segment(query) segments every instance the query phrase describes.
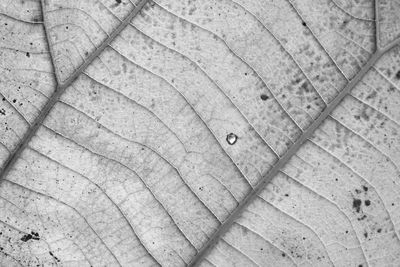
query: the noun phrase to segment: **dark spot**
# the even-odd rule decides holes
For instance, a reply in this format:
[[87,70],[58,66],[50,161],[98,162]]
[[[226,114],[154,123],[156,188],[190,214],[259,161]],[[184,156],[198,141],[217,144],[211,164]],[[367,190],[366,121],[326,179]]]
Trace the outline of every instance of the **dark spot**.
[[285,197],[289,197],[289,193],[288,195],[286,192]]
[[364,202],[366,206],[370,206],[371,203],[370,200],[365,200],[365,202]]
[[358,194],[362,193],[361,192],[361,190],[357,189],[355,189],[355,192]]
[[32,235],[31,234],[28,234],[24,235],[21,239],[21,241],[26,242],[32,239]]
[[261,252],[263,249],[264,248],[260,248]]
[[302,21],[302,25],[304,26],[307,26],[306,22]]
[[26,56],[29,57],[30,57],[30,53],[28,52],[26,52]]
[[346,230],[345,233],[348,234],[349,232],[350,231]]
[[363,264],[359,264],[358,267],[363,267]]
[[16,99],[13,99],[12,102],[15,103],[16,103]]
[[304,82],[301,86],[301,87],[305,92],[309,92],[311,90],[309,90],[307,82]]
[[286,257],[286,254],[284,253],[280,254],[283,256],[281,257]]
[[354,210],[355,208],[356,212],[360,212],[361,204],[362,203],[360,199],[353,199],[353,205],[352,203]]
[[311,105],[307,105],[306,108],[309,109],[311,108]]
[[365,214],[361,217],[356,219],[359,221],[360,221],[364,220],[367,216]]
[[360,120],[360,116],[359,115],[355,115],[354,118],[358,120]]
[[368,191],[368,187],[366,186],[362,186],[363,190],[367,192]]
[[364,237],[367,238],[368,237],[368,233],[366,232],[364,232]]
[[396,78],[400,80],[400,69],[396,74]]
[[381,233],[382,229],[380,228],[376,230],[378,231],[376,232]]
[[3,108],[1,109],[0,110],[0,114],[5,116],[6,114],[5,109]]
[[249,73],[245,72],[244,75],[247,76],[248,74]]
[[226,141],[227,141],[229,145],[233,145],[237,142],[238,136],[233,133],[231,133],[226,136]]
[[261,94],[260,97],[263,101],[265,101],[269,99],[269,97],[267,95],[263,94]]
[[4,96],[2,99],[2,101],[5,101],[6,100]]
[[119,4],[123,1],[120,0],[116,0],[117,4]]

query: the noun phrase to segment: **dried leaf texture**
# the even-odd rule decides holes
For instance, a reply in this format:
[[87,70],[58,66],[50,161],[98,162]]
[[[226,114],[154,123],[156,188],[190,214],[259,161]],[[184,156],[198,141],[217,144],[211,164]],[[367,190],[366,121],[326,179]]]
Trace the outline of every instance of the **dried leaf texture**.
[[256,0],[159,0],[153,1],[103,0],[75,1],[44,0],[40,1],[10,1],[0,5],[0,30],[6,37],[0,40],[2,95],[0,114],[1,131],[0,162],[4,167],[0,174],[0,265],[9,266],[317,266],[390,266],[400,264],[400,211],[399,207],[400,129],[400,52],[395,26],[399,23],[395,16],[388,15],[386,2],[342,0],[305,1],[289,0],[260,1]]

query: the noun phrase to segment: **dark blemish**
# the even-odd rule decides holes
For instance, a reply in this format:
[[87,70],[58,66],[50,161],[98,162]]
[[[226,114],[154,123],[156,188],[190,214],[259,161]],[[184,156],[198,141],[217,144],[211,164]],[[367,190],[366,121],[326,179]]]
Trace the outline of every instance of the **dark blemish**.
[[261,94],[260,97],[263,101],[265,101],[269,99],[269,97],[267,95],[263,94]]
[[13,99],[12,102],[15,103],[16,103],[16,99]]
[[400,69],[396,74],[396,78],[400,80]]
[[233,145],[237,142],[238,136],[233,133],[231,133],[226,136],[226,141],[227,141],[229,145]]
[[280,254],[283,256],[281,257],[286,257],[286,254],[284,253]]
[[298,84],[302,81],[300,80],[302,79],[298,78],[294,81],[292,81],[292,83],[293,85]]
[[389,89],[389,92],[394,92],[395,90],[395,88],[391,86]]
[[0,114],[5,116],[6,114],[5,109],[2,108],[0,111]]
[[346,230],[345,233],[348,234],[349,232],[350,231]]
[[368,121],[369,120],[369,116],[366,114],[366,110],[364,109],[361,114],[362,118]]
[[356,120],[360,120],[360,116],[359,115],[355,115],[354,117]]
[[365,200],[365,204],[366,206],[370,206],[371,203],[370,200]]
[[2,99],[2,101],[5,101],[6,100],[4,96]]
[[67,26],[64,28],[68,30],[70,28]]
[[261,251],[263,251],[263,248],[260,248]]
[[367,192],[368,191],[368,187],[366,186],[362,186],[363,190]]
[[119,4],[123,1],[120,0],[116,0],[117,4]]
[[31,41],[30,43],[31,47],[33,44]]
[[340,26],[341,30],[342,29],[347,25],[349,21],[348,20],[344,20]]
[[26,56],[29,57],[30,57],[30,53],[28,52],[26,52]]
[[377,93],[378,92],[374,91],[365,98],[368,99],[375,98],[377,94]]
[[358,267],[363,267],[363,264],[359,264]]
[[364,220],[367,216],[364,214],[361,218],[357,218],[358,221],[360,221]]
[[307,82],[304,82],[301,86],[302,89],[306,91],[304,92],[308,92],[311,90],[309,90]]
[[393,206],[396,204],[392,203],[390,204]]
[[247,76],[248,74],[249,73],[245,72],[244,75]]
[[378,231],[376,232],[381,233],[382,229],[380,228],[376,230]]
[[39,234],[36,232],[31,231],[31,233],[34,237],[33,236],[34,240],[36,237],[37,241],[39,238]]
[[288,195],[286,192],[285,197],[289,197],[289,193]]
[[361,190],[357,189],[355,189],[355,192],[358,194],[362,193],[361,192]]
[[307,26],[306,22],[302,21],[302,25],[304,26]]
[[353,199],[353,205],[352,203],[354,210],[355,208],[356,212],[360,212],[361,204],[362,203],[360,199]]
[[366,232],[364,232],[364,237],[367,238],[368,237],[368,233]]
[[309,105],[307,105],[306,108],[309,109],[312,107]]
[[50,250],[49,253],[57,262],[60,262],[60,258],[59,260]]

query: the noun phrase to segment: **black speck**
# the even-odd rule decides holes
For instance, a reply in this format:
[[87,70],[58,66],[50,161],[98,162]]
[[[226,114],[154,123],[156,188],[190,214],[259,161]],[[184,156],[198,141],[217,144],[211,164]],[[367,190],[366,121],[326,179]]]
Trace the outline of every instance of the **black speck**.
[[30,53],[28,52],[26,52],[26,56],[29,57],[30,57]]
[[50,250],[49,253],[57,262],[61,262],[60,261]]
[[26,242],[32,239],[32,235],[31,234],[28,234],[24,235],[21,239],[21,241]]
[[289,197],[289,193],[288,195],[286,192],[285,197]]
[[396,74],[396,78],[400,80],[400,69]]
[[357,211],[355,212],[360,212],[361,204],[362,203],[360,199],[353,199],[353,208]]
[[368,187],[366,186],[362,186],[363,190],[367,192],[368,191]]
[[280,254],[283,256],[281,257],[286,257],[286,254],[284,253]]
[[366,206],[370,206],[371,202],[370,200],[365,200],[365,202],[364,202]]
[[376,230],[378,231],[376,232],[381,233],[382,229],[380,228]]
[[302,25],[304,26],[307,26],[306,22],[302,21]]
[[116,0],[117,4],[119,4],[123,1],[120,0]]
[[267,95],[263,94],[261,94],[260,97],[263,101],[265,101],[269,99],[269,97]]
[[364,232],[364,237],[367,238],[368,237],[368,233],[366,232]]
[[13,99],[12,102],[15,103],[16,103],[16,99]]

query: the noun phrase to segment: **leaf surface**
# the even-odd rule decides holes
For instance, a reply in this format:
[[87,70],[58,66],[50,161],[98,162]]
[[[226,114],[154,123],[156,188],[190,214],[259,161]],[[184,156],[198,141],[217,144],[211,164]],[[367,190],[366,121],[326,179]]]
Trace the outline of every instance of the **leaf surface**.
[[0,264],[6,266],[152,266],[157,265],[168,266],[389,266],[400,263],[399,163],[400,159],[400,51],[396,28],[399,20],[392,12],[397,1],[251,1],[245,0],[113,1],[109,0],[71,1],[44,0],[7,2],[1,5],[1,78],[2,84],[0,158],[1,173],[0,198],[1,208]]

